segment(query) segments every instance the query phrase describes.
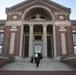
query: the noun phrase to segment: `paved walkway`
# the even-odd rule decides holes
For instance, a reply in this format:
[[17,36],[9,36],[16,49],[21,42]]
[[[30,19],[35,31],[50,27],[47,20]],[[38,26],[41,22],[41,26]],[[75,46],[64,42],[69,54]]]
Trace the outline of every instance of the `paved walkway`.
[[28,58],[24,58],[26,59],[17,60],[14,62],[6,65],[0,69],[1,70],[11,70],[16,71],[14,70],[19,71],[71,71],[71,69],[65,64],[57,60],[49,59],[50,58],[45,58],[40,61],[40,64],[38,68],[36,68],[36,64],[34,63],[30,63],[30,59]]

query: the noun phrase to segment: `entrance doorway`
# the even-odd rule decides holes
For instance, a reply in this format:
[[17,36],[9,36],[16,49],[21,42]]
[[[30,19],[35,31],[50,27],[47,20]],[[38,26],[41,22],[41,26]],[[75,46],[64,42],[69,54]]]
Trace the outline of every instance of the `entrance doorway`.
[[[32,53],[32,56],[35,56],[35,54],[42,55],[44,58],[44,53],[43,40],[44,36],[43,38],[43,29],[42,25],[35,25],[33,29],[34,29],[33,32],[33,43],[32,47],[33,49],[31,53]],[[51,57],[50,58],[54,56],[53,45],[53,29],[52,25],[48,25],[47,28],[47,51],[46,49],[47,53],[47,57]],[[23,51],[22,49],[23,52],[22,53],[23,57],[29,57],[29,50],[30,52],[29,47],[29,26],[28,25],[24,25],[24,29],[23,42]]]
[[35,53],[37,54],[42,53],[42,49],[41,44],[35,44]]
[[35,44],[34,47],[34,57],[37,53],[38,55],[38,56],[41,60],[42,58],[42,44]]

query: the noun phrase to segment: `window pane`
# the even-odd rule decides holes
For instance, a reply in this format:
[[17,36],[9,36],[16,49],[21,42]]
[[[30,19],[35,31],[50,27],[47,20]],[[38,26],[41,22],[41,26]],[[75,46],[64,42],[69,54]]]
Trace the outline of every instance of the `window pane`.
[[3,41],[4,34],[0,34],[0,41]]
[[35,40],[41,40],[41,36],[35,36]]
[[0,53],[2,53],[2,46],[0,46]]
[[76,46],[74,46],[74,54],[76,54]]
[[76,34],[73,34],[73,42],[76,42]]

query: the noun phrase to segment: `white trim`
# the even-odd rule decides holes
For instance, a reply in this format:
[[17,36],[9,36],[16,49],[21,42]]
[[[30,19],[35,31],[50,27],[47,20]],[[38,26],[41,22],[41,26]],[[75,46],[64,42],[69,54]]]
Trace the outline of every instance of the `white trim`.
[[4,32],[4,30],[0,30],[0,32]]
[[31,24],[29,25],[33,24],[31,25],[38,24],[43,24],[41,25],[45,24],[47,25],[48,24],[54,24],[54,21],[53,20],[47,21],[28,21],[24,20],[23,19],[22,24]]
[[71,22],[68,20],[64,21],[55,21],[55,25],[58,26],[71,26]]
[[14,53],[14,49],[15,37],[15,33],[11,33],[11,38],[10,45],[10,49],[9,53],[12,54]]
[[47,10],[52,17],[53,20],[55,20],[54,15],[50,9],[44,6],[40,5],[36,5],[32,6],[26,9],[23,14],[22,16],[22,20],[24,20],[24,18],[27,14],[27,12],[34,8],[39,8],[37,7],[42,8],[46,10]]
[[10,31],[17,31],[17,29],[10,29]]
[[16,20],[18,21],[7,21],[5,25],[6,26],[21,26],[21,20]]
[[76,56],[76,46],[74,46],[74,53]]
[[0,41],[0,44],[2,44],[2,41]]
[[76,30],[72,30],[72,32],[76,32]]
[[61,26],[60,29],[65,29],[65,27]]
[[74,43],[75,44],[76,46],[76,43]]
[[66,54],[66,42],[65,33],[61,33],[61,40],[62,50],[62,54]]
[[53,20],[47,21],[29,21],[23,20],[22,23],[20,19],[19,21],[7,21],[5,26],[20,26],[25,24],[29,24],[27,25],[31,24],[29,25],[34,24],[32,25],[37,24],[43,24],[41,25],[46,24],[54,24],[54,21]]
[[22,15],[22,12],[9,12],[8,15],[16,14],[21,15]]
[[0,45],[0,55],[2,52],[2,45]]
[[63,12],[56,12],[53,14],[57,15],[61,14],[60,15],[62,14],[63,16],[63,14],[67,16],[68,15],[70,14],[66,12],[65,13]]
[[59,29],[59,31],[66,31],[66,29]]
[[16,26],[13,26],[10,28],[15,29],[16,29]]

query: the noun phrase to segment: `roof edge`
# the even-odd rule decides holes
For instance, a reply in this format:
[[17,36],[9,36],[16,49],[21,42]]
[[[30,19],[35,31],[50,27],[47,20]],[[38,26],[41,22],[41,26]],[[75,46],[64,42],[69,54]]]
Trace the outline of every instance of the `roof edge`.
[[6,20],[5,19],[3,20],[1,19],[0,21],[0,25],[5,25]]
[[[71,8],[68,8],[62,5],[55,2],[51,0],[41,0],[47,2],[50,4],[50,2],[53,6],[54,5],[59,8],[63,9],[63,10],[68,12],[71,13]],[[6,8],[6,13],[8,13],[8,12],[13,10],[13,9],[18,7],[29,2],[34,1],[35,0],[27,0],[23,1],[10,7],[8,8]]]

